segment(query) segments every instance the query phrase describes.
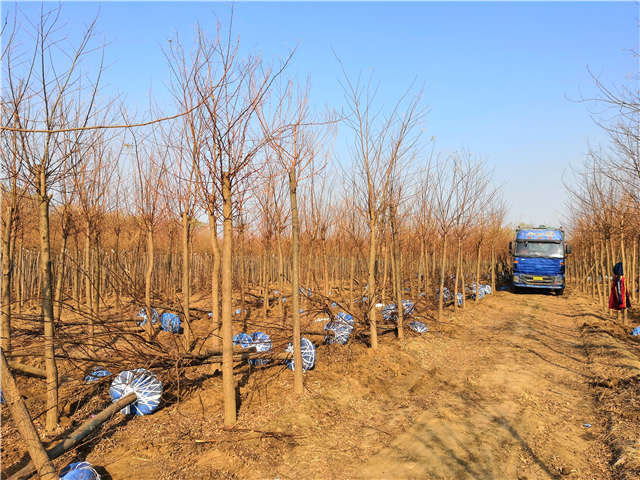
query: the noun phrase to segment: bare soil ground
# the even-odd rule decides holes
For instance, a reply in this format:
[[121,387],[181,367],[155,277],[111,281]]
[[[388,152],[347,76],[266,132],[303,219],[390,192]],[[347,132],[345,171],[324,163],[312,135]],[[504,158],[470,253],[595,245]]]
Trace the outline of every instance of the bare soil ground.
[[[239,423],[233,431],[222,430],[221,378],[205,365],[189,371],[178,394],[174,394],[153,416],[126,418],[118,414],[102,428],[100,435],[56,462],[60,467],[72,460],[85,459],[98,466],[105,479],[296,479],[300,478],[451,479],[640,479],[640,342],[584,298],[570,292],[565,296],[498,292],[442,323],[428,322],[431,332],[399,342],[387,334],[375,353],[360,344],[319,347],[316,368],[305,374],[305,394],[299,400],[292,396],[292,373],[283,367],[239,370]],[[2,467],[4,476],[24,465],[26,455],[4,406],[2,412]],[[91,400],[65,420],[72,427],[109,403],[106,382]],[[38,390],[33,379],[19,381],[28,397]]]

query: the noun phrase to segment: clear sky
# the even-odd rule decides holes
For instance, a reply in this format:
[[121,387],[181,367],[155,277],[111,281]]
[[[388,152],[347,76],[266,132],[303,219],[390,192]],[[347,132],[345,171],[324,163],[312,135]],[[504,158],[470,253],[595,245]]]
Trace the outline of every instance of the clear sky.
[[[235,3],[234,28],[245,51],[260,51],[266,59],[284,57],[291,48],[298,47],[289,74],[310,78],[314,103],[339,108],[344,98],[339,82],[341,75],[333,50],[354,74],[371,72],[380,83],[379,100],[390,104],[414,80],[424,87],[424,100],[429,109],[424,134],[435,139],[436,149],[445,152],[464,148],[482,157],[494,171],[496,183],[501,184],[509,211],[507,221],[560,224],[566,199],[561,177],[582,161],[589,144],[605,143],[605,137],[589,116],[596,106],[575,101],[596,94],[587,66],[606,83],[621,84],[639,69],[629,50],[638,50],[638,3],[545,3],[424,2],[396,3],[335,2]],[[196,23],[213,33],[216,19],[227,20],[231,4],[199,2],[63,2],[62,15],[71,36],[83,27],[99,12],[97,30],[107,42],[105,89],[122,92],[130,104],[146,105],[150,86],[159,100],[170,104],[166,89],[168,71],[161,49],[176,32],[188,40]],[[19,3],[19,8],[29,16],[38,14],[40,3]],[[3,16],[14,7],[14,3],[2,2]],[[338,146],[335,153],[342,157],[348,153]]]

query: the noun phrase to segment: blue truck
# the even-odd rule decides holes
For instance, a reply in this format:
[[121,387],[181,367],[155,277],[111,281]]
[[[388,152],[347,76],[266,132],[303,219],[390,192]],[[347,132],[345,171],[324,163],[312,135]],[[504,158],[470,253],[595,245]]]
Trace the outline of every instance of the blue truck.
[[565,287],[565,269],[567,255],[571,253],[571,247],[565,243],[565,235],[563,230],[542,226],[536,228],[517,228],[515,242],[510,242],[509,249],[512,256],[512,284],[515,289],[525,288],[546,289],[553,290],[558,295],[562,295]]

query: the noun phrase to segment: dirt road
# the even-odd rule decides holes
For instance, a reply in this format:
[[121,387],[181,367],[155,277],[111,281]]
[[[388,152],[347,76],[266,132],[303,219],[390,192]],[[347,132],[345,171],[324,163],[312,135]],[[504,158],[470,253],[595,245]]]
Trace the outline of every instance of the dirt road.
[[429,360],[436,368],[435,398],[430,408],[416,418],[412,426],[371,459],[362,472],[362,476],[372,478],[519,479],[561,478],[566,475],[579,479],[611,478],[609,465],[610,453],[602,439],[605,435],[605,420],[599,414],[594,402],[590,368],[580,328],[586,315],[584,305],[575,298],[540,294],[515,294],[502,292],[468,315],[468,324],[444,350],[432,353]]

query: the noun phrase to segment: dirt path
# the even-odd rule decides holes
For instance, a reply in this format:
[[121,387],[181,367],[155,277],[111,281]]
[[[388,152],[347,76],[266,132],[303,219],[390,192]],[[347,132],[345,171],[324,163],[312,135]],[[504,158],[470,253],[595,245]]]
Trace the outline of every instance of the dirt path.
[[392,440],[391,444],[373,457],[361,471],[361,477],[370,478],[489,479],[598,478],[610,478],[608,463],[610,454],[603,442],[604,422],[599,420],[589,383],[590,373],[580,331],[580,308],[575,298],[501,292],[468,314],[468,324],[443,351],[433,352],[429,359],[436,367],[432,406],[418,417],[409,429]]

